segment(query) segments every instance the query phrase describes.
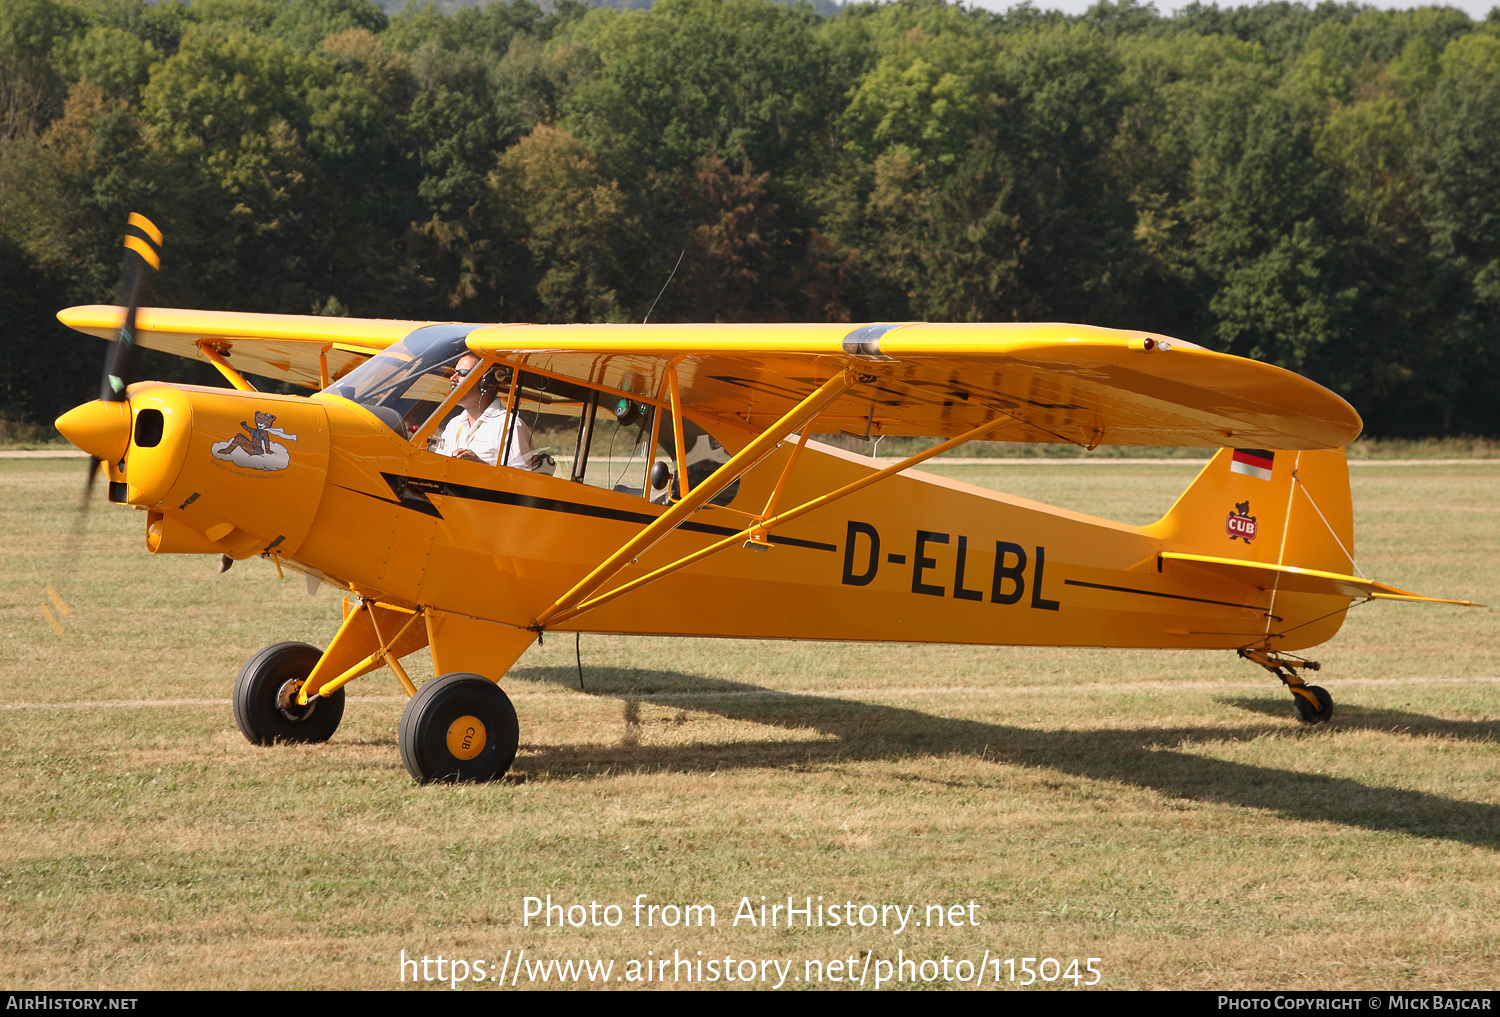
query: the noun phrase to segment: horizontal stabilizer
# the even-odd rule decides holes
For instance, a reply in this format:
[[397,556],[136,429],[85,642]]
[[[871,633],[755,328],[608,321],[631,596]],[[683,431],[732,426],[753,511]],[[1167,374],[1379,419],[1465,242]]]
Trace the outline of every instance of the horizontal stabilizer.
[[1377,582],[1339,573],[1236,559],[1176,552],[1161,552],[1158,557],[1158,570],[1165,571],[1166,562],[1181,562],[1192,568],[1266,589],[1274,587],[1283,592],[1318,594],[1359,599],[1386,599],[1480,607],[1484,606],[1469,601],[1427,597]]

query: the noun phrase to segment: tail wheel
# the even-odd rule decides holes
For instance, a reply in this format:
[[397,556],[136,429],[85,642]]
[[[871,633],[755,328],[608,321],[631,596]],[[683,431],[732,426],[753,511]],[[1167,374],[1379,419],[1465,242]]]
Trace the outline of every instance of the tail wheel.
[[423,784],[433,781],[486,781],[501,778],[513,763],[519,743],[519,725],[513,704],[497,684],[477,675],[459,672],[444,675],[423,685],[407,704],[400,721],[398,741],[402,761],[413,778]]
[[1293,696],[1294,711],[1297,719],[1303,723],[1316,725],[1328,722],[1333,715],[1333,702],[1329,693],[1320,686],[1301,686],[1317,700],[1317,708],[1305,697],[1294,691]]
[[345,707],[344,690],[340,689],[327,698],[318,697],[304,707],[295,701],[303,683],[321,658],[322,652],[315,647],[299,642],[282,642],[266,647],[250,658],[240,672],[233,692],[233,712],[238,727],[251,744],[269,745],[279,742],[317,743],[327,741],[338,728]]

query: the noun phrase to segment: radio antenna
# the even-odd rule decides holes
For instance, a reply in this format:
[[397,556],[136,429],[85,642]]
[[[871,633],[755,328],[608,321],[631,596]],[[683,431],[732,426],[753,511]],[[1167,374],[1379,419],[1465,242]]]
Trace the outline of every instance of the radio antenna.
[[679,258],[662,289],[648,311],[647,315],[643,319],[643,325],[647,323],[651,314],[672,280],[685,255],[685,249],[679,254]]

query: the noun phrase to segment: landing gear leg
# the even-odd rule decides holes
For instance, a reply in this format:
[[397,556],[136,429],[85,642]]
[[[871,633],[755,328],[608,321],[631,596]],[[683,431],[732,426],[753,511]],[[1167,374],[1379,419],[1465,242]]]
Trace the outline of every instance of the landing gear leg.
[[1258,664],[1275,674],[1292,693],[1294,713],[1300,722],[1312,725],[1326,723],[1331,719],[1333,712],[1333,701],[1328,692],[1321,687],[1306,684],[1297,671],[1302,670],[1316,671],[1320,669],[1319,663],[1268,650],[1255,648],[1241,648],[1238,652],[1239,656]]

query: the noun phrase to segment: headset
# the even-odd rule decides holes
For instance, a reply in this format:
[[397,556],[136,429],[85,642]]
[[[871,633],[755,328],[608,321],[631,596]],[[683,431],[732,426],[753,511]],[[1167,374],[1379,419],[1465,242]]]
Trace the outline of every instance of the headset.
[[[488,400],[495,397],[504,385],[508,384],[510,369],[497,366],[485,372],[478,381],[477,386],[482,399]],[[502,371],[505,376],[501,377]]]

